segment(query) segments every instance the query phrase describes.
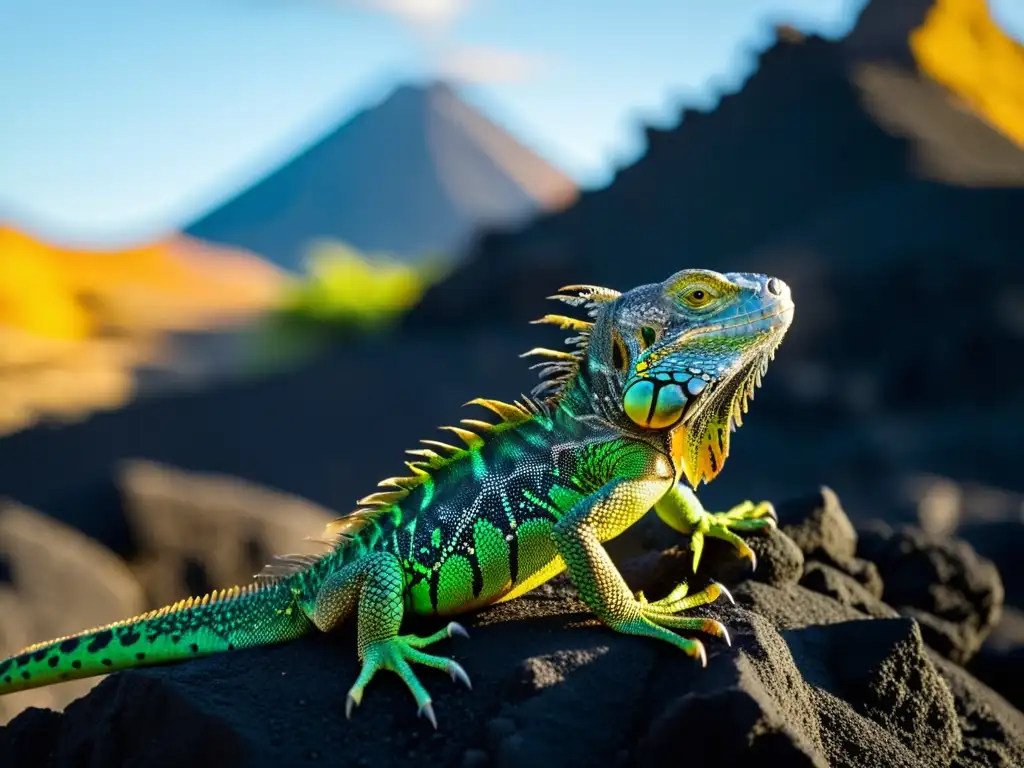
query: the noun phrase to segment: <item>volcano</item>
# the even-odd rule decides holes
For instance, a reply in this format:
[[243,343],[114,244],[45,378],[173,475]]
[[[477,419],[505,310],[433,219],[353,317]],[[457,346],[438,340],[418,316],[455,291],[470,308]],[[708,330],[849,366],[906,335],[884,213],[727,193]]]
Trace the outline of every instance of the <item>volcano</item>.
[[406,261],[438,253],[454,256],[471,242],[478,229],[521,224],[540,212],[560,210],[576,199],[576,184],[462,99],[451,86],[441,81],[420,86],[402,85],[376,106],[362,111],[262,179],[186,228],[195,237],[251,250],[290,270],[298,270],[311,243],[325,239],[340,241],[362,252],[388,254]]

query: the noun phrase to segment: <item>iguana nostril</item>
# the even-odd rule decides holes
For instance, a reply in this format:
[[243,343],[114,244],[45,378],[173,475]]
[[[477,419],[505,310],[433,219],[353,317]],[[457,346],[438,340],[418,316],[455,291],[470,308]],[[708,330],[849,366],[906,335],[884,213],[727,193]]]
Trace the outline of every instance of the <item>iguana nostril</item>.
[[780,296],[782,292],[780,283],[776,277],[772,277],[767,280],[766,286],[767,290],[770,294]]

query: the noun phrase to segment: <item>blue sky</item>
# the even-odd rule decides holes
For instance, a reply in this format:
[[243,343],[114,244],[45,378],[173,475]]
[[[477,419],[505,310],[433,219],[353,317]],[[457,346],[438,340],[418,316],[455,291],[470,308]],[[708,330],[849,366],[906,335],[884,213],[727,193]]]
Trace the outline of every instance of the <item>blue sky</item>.
[[[770,23],[784,20],[831,37],[846,32],[864,0],[388,0],[0,0],[0,217],[64,243],[117,244],[148,238],[183,224],[305,146],[356,109],[384,96],[396,83],[440,72],[471,72],[478,82],[467,93],[472,101],[585,186],[605,183],[616,165],[630,162],[641,149],[639,125],[674,123],[680,105],[710,106],[722,91],[738,87],[771,37]],[[1024,37],[1024,1],[989,0],[998,19],[1018,38]]]

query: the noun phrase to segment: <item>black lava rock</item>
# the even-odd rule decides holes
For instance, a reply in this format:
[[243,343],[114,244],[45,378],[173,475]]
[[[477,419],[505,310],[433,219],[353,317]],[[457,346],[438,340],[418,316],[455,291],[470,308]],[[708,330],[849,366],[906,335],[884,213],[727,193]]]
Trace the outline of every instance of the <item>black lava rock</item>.
[[835,493],[828,486],[822,486],[815,493],[785,502],[777,507],[780,529],[795,542],[807,560],[816,561],[840,570],[856,580],[876,598],[882,598],[883,582],[874,563],[856,557],[858,541],[857,533]]
[[[61,714],[28,709],[0,730],[0,763],[3,767],[109,765],[179,766],[190,763],[235,766],[321,765],[584,766],[636,766],[683,760],[689,766],[762,766],[767,759],[794,766],[1011,766],[1024,764],[1024,714],[926,643],[929,624],[897,613],[847,573],[816,560],[800,563],[801,548],[781,530],[747,537],[760,555],[757,574],[774,574],[765,581],[746,578],[733,588],[736,606],[722,598],[689,614],[716,618],[729,628],[733,645],[706,635],[707,668],[667,644],[614,632],[594,619],[564,574],[521,598],[465,617],[473,639],[453,638],[431,650],[458,659],[474,680],[470,691],[428,668],[416,668],[434,700],[440,730],[418,717],[412,697],[394,674],[379,672],[351,720],[345,720],[344,696],[358,673],[352,625],[333,635],[318,635],[289,643],[111,675]],[[709,578],[704,567],[694,576],[690,551],[677,547],[623,564],[628,584],[654,598],[688,577],[695,591]],[[724,545],[705,549],[707,569],[726,568],[735,551]],[[404,631],[424,634],[439,622],[412,618]],[[931,571],[937,585],[950,583],[949,568]],[[899,573],[895,554],[880,570]],[[889,550],[868,536],[871,554]],[[921,558],[921,549],[908,548],[907,558]],[[949,559],[933,555],[926,563],[947,563]]]
[[806,565],[800,584],[809,589],[832,598],[838,602],[876,618],[891,618],[899,615],[897,611],[885,604],[859,582],[844,572],[823,563],[812,561]]
[[992,562],[979,556],[968,542],[955,539],[940,539],[910,526],[896,529],[878,521],[860,532],[858,555],[876,564],[883,580],[885,601],[903,614],[919,619],[926,643],[958,663],[963,665],[975,654],[999,619],[1004,597],[1003,585],[998,571]]

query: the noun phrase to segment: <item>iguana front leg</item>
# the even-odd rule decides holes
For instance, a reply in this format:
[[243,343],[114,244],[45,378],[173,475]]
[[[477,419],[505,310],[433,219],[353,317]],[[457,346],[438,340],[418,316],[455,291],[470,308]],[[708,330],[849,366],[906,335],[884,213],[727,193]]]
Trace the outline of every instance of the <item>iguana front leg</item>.
[[754,531],[776,526],[776,513],[770,502],[764,501],[756,504],[748,500],[723,513],[710,513],[704,510],[703,506],[691,489],[677,482],[671,489],[654,504],[655,512],[667,525],[679,532],[691,536],[691,549],[693,553],[693,569],[695,573],[703,551],[705,537],[709,536],[727,541],[737,549],[741,557],[747,557],[752,561],[752,567],[756,568],[756,554],[734,531]]
[[729,640],[725,626],[715,620],[676,616],[676,612],[714,601],[724,590],[714,583],[700,593],[686,597],[684,584],[664,600],[653,603],[635,598],[600,542],[621,531],[640,518],[665,491],[666,481],[661,479],[618,479],[610,482],[595,493],[579,501],[552,529],[553,540],[582,599],[607,626],[619,632],[656,638],[670,643],[706,664],[706,653],[701,641],[682,637],[669,630],[702,631]]

